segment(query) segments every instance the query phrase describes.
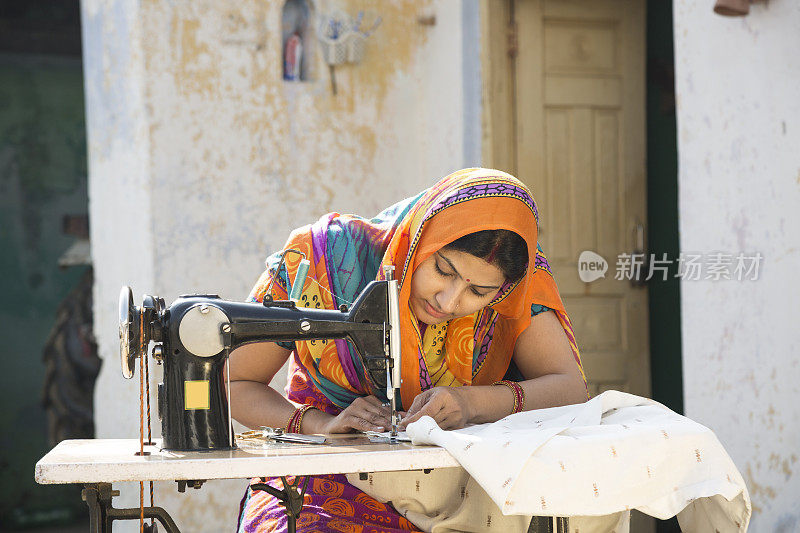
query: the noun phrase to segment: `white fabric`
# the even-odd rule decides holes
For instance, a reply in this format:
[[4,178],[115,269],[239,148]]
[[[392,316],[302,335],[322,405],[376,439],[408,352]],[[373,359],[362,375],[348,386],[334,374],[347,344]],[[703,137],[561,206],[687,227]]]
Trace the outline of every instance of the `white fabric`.
[[608,391],[583,404],[513,414],[495,423],[475,426],[456,431],[443,431],[427,416],[406,428],[414,443],[443,446],[464,468],[440,469],[428,474],[417,472],[375,474],[362,483],[353,475],[349,481],[379,499],[390,502],[425,531],[525,531],[530,516],[571,516],[569,531],[628,531],[628,510],[635,509],[664,520],[677,514],[683,532],[746,532],[752,510],[744,480],[712,431],[651,400],[616,391]]

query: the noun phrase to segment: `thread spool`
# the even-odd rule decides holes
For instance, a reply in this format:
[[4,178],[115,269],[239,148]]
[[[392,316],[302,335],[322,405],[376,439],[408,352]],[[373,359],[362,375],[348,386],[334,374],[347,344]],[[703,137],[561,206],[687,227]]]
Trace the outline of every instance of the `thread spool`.
[[293,282],[289,299],[296,303],[300,299],[310,266],[310,262],[306,259],[302,259],[299,264],[295,278]]

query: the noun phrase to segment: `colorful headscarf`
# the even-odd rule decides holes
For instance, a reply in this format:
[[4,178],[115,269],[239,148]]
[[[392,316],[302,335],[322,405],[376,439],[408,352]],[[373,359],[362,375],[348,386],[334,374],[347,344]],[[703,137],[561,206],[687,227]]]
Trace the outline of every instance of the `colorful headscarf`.
[[[408,407],[420,392],[436,385],[456,386],[489,384],[502,378],[508,369],[517,337],[530,323],[532,309],[543,305],[554,311],[568,338],[576,363],[583,374],[579,352],[570,323],[544,253],[538,245],[538,210],[529,189],[514,177],[497,170],[474,168],[454,172],[420,194],[391,206],[372,219],[334,213],[324,215],[315,224],[297,229],[290,236],[284,248],[301,250],[312,265],[303,288],[300,306],[333,309],[352,302],[369,281],[383,278],[383,265],[393,265],[400,285],[400,307],[402,338],[402,404]],[[505,284],[488,306],[470,315],[427,327],[423,334],[409,304],[412,276],[417,267],[434,252],[461,237],[478,231],[502,228],[516,232],[526,241],[529,255],[527,272],[518,282]],[[330,341],[304,341],[296,342],[287,391],[289,398],[299,403],[308,403],[332,413],[338,412],[359,396],[374,394],[381,398],[385,391],[365,390],[362,365],[351,344],[342,340]],[[267,268],[251,292],[250,301],[261,301],[272,278],[276,280],[271,291],[273,298],[285,300],[300,261],[296,254],[287,254],[284,268],[276,274],[280,252],[267,258]]]

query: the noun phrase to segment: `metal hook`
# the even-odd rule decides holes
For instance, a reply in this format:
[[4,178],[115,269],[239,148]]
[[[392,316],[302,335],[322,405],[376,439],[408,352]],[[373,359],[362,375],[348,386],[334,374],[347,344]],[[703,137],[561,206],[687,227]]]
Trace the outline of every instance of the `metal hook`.
[[[271,300],[271,290],[275,280],[275,276],[280,276],[280,268],[284,265],[285,259],[286,254],[291,253],[295,253],[301,255],[302,259],[306,259],[306,255],[302,251],[295,249],[286,249],[281,253],[280,260],[273,276],[271,277],[270,282],[266,289],[264,298],[266,299],[268,296]],[[287,274],[287,284],[290,283],[288,279],[288,271]],[[289,287],[287,287],[287,295],[289,290]]]

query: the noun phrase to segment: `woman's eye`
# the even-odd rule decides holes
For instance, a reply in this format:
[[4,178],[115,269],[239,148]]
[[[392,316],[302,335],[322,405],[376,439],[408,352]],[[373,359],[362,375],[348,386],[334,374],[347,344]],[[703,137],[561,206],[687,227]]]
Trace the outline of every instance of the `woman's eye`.
[[471,289],[472,293],[479,297],[485,297],[489,295],[489,293],[482,293],[476,289],[474,288]]
[[439,265],[438,262],[434,261],[434,263],[435,269],[437,273],[443,276],[449,276],[450,274],[442,270]]

